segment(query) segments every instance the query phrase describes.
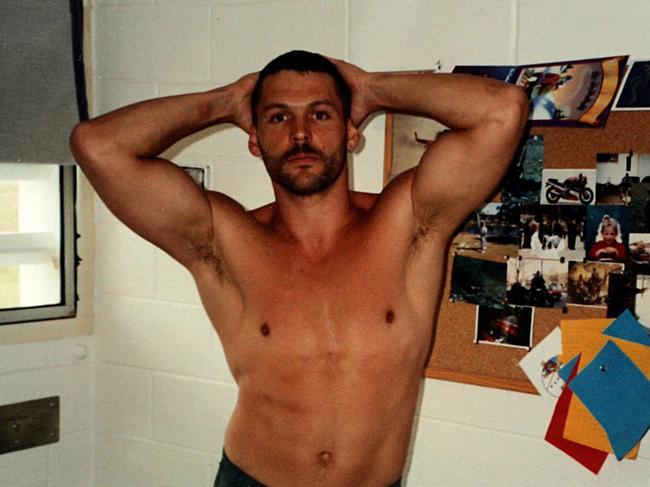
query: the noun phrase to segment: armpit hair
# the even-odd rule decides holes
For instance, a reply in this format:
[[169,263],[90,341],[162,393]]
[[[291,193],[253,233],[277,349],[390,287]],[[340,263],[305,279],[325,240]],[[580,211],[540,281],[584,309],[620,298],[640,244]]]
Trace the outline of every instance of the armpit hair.
[[200,243],[193,243],[192,251],[196,259],[212,269],[220,281],[223,281],[225,274],[225,270],[223,261],[217,254],[211,244],[202,242]]
[[411,247],[414,251],[422,244],[427,241],[435,230],[435,215],[433,211],[428,210],[416,218],[416,226],[412,235],[411,242]]

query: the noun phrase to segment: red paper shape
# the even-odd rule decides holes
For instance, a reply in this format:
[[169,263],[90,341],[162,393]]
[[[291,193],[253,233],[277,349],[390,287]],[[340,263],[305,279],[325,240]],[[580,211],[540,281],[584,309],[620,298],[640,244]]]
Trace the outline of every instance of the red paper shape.
[[[563,433],[569,410],[571,399],[573,394],[569,387],[565,386],[556,404],[555,409],[545,436],[545,440],[557,448],[561,450],[595,474],[598,474],[609,453],[563,438]],[[579,358],[567,382],[567,384],[575,377],[579,368]]]

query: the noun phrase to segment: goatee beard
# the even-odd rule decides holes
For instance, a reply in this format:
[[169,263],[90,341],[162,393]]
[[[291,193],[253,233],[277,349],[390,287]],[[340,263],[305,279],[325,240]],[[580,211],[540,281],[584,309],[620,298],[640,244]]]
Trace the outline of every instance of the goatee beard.
[[[347,155],[346,147],[348,142],[344,140],[334,153],[328,155],[307,143],[300,143],[288,150],[279,157],[274,157],[262,150],[262,157],[265,162],[272,180],[287,191],[297,196],[305,197],[314,195],[325,191],[339,178],[345,166]],[[306,182],[301,181],[302,178],[284,171],[284,165],[288,159],[299,154],[312,155],[317,157],[325,164],[321,173],[315,174]]]

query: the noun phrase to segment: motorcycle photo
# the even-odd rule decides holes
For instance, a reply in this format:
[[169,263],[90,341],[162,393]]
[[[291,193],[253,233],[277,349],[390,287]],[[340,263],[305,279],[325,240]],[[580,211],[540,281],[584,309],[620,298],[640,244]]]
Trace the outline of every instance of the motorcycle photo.
[[594,200],[594,193],[592,189],[587,186],[587,177],[580,173],[578,176],[573,176],[566,179],[562,182],[555,178],[549,178],[546,182],[546,199],[551,204],[555,204],[561,199],[572,201],[578,201],[586,206]]

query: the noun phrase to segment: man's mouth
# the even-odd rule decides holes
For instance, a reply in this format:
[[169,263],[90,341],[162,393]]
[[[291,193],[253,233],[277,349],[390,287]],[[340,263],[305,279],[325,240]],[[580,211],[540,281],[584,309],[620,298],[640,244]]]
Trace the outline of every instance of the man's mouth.
[[309,163],[321,159],[321,157],[317,150],[316,150],[311,147],[303,145],[298,145],[285,153],[284,159],[288,162],[295,163]]

